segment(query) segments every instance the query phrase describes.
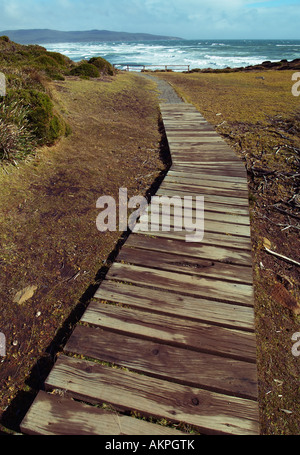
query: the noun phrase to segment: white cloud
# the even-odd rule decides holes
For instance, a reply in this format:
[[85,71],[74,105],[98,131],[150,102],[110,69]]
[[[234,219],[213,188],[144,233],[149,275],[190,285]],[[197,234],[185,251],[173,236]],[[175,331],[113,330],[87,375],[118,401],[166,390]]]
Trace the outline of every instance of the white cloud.
[[248,38],[275,37],[298,38],[298,31],[300,19],[300,5],[291,6],[285,5],[274,7],[279,1],[265,0],[172,0],[105,0],[0,0],[0,30],[23,28],[53,28],[61,30],[71,30],[104,29],[134,32],[142,32],[180,36],[187,38]]

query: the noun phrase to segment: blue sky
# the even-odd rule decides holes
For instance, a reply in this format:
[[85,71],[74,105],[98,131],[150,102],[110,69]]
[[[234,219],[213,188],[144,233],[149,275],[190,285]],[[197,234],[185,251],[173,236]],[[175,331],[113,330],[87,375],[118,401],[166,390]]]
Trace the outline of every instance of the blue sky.
[[150,0],[0,0],[0,30],[34,28],[49,28],[59,30],[81,30],[102,29],[132,32],[141,32],[176,36],[188,39],[212,39],[216,38],[231,39],[300,39],[300,0]]

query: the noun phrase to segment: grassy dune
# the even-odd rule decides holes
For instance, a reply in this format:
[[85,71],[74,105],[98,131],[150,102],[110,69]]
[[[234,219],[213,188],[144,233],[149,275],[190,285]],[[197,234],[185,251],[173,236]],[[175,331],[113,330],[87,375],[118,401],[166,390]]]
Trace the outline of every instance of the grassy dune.
[[300,130],[300,111],[299,98],[292,95],[292,71],[265,71],[261,72],[243,72],[223,74],[202,74],[198,73],[186,74],[164,73],[159,76],[169,81],[186,101],[193,103],[206,118],[236,151],[245,164],[248,174],[251,225],[253,248],[253,265],[255,292],[255,308],[258,354],[259,394],[263,434],[289,435],[299,434],[300,418],[299,382],[300,372],[300,357],[293,356],[292,349],[294,342],[292,336],[300,331],[300,269],[298,265],[270,254],[265,249],[265,245],[272,251],[299,262],[300,196],[299,198]]

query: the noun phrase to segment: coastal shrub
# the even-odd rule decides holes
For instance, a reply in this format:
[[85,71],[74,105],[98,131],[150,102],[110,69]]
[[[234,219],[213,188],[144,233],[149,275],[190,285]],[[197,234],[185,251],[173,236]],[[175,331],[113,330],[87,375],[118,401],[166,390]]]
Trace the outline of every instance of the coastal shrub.
[[2,67],[6,68],[21,69],[29,66],[43,73],[52,79],[61,79],[75,64],[67,57],[57,52],[50,52],[40,45],[23,45],[6,40],[5,37],[0,37],[0,62]]
[[39,145],[52,145],[60,136],[64,135],[66,128],[65,122],[55,113],[53,104],[50,98],[47,94],[34,89],[21,89],[13,92],[9,92],[7,96],[7,101],[20,101],[27,109],[27,119],[32,129]]
[[54,59],[59,65],[64,66],[68,66],[72,65],[72,61],[67,57],[57,52],[47,51],[47,55]]
[[0,99],[0,161],[15,161],[21,159],[35,151],[36,147],[43,145],[51,145],[62,136],[70,134],[71,130],[62,117],[56,112],[54,104],[47,90],[47,83],[49,79],[63,80],[65,74],[69,73],[70,68],[75,65],[69,58],[55,52],[47,52],[45,48],[38,45],[24,46],[6,39],[6,37],[0,37],[0,57],[1,71],[5,74],[7,86],[6,95]]
[[24,83],[22,78],[21,75],[14,72],[14,73],[5,74],[6,79],[6,83],[10,88],[19,89],[23,87]]
[[67,136],[69,135],[71,131],[64,121],[59,115],[55,114],[51,118],[49,126],[48,138],[49,144],[52,144],[61,137],[63,136]]
[[28,109],[19,101],[8,103],[3,97],[3,101],[0,102],[0,160],[11,161],[19,160],[24,158],[34,150],[36,146],[36,142],[34,134],[28,118]]
[[58,68],[59,66],[59,65],[56,60],[52,57],[48,55],[42,55],[36,58],[35,58],[34,62],[39,66],[44,67],[54,67]]
[[6,39],[8,37],[0,37],[0,61],[8,65],[28,65],[28,63],[33,61],[36,58],[43,55],[47,55],[47,50],[39,45],[31,45],[25,46],[11,41]]
[[114,68],[113,67],[110,62],[101,57],[94,57],[89,60],[89,64],[91,64],[98,68],[99,70],[102,74],[106,74],[112,76],[115,74]]
[[0,37],[0,40],[6,42],[10,42],[10,40],[8,36],[4,35]]
[[86,62],[82,62],[84,63],[81,63],[70,71],[70,75],[77,76],[82,76],[96,78],[100,76],[100,72],[99,71],[95,66],[90,64]]
[[30,67],[23,67],[20,71],[19,73],[23,82],[23,88],[28,88],[26,89],[34,88],[40,91],[45,91],[45,77],[38,69],[28,66]]

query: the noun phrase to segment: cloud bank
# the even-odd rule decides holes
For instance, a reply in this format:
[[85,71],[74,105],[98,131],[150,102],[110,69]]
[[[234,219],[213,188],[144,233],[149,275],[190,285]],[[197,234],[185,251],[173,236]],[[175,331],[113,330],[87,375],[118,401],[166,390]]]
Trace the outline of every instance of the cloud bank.
[[172,2],[164,0],[15,0],[0,0],[0,30],[27,28],[48,28],[67,31],[72,30],[81,30],[102,29],[132,32],[141,32],[177,36],[189,39],[208,38],[239,39],[243,38],[296,39],[300,38],[298,30],[300,21],[300,6],[298,0],[260,0],[173,0]]

